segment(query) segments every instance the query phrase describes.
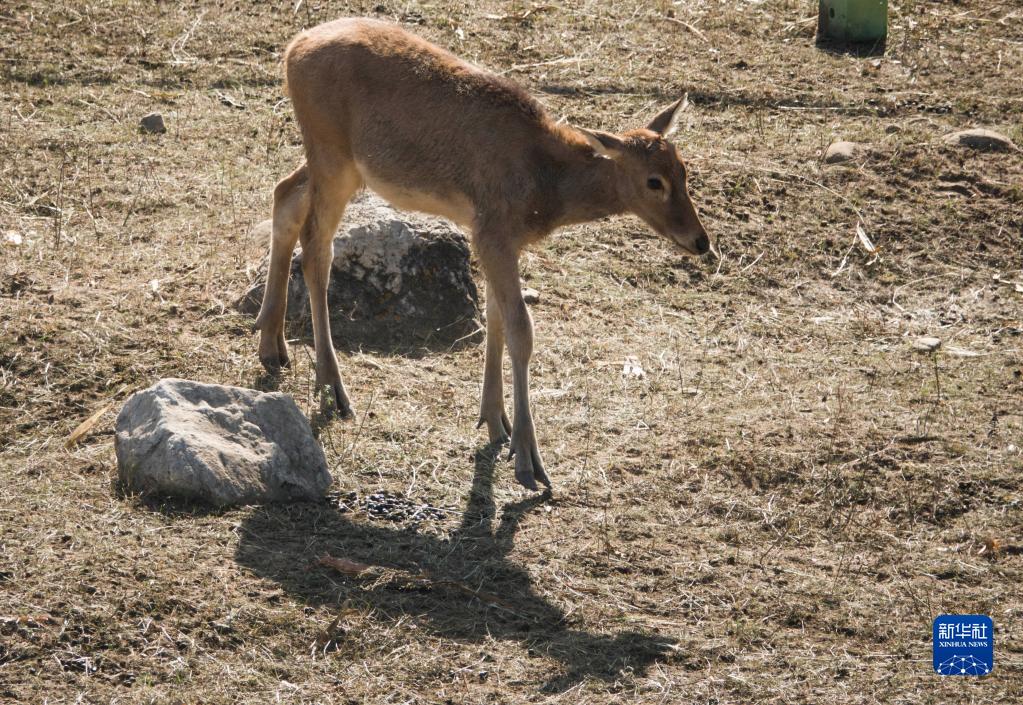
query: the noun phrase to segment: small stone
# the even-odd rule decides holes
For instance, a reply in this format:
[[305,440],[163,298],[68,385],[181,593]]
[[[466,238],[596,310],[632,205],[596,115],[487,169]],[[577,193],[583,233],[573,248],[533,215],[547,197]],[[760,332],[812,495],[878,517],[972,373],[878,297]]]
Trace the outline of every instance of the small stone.
[[281,393],[264,393],[247,389],[176,379],[165,379],[130,397],[116,420],[115,449],[120,480],[126,489],[146,494],[170,495],[220,506],[322,499],[332,480],[322,450],[308,422],[291,397]]
[[537,290],[530,288],[523,288],[521,292],[523,299],[526,304],[537,304],[540,300],[540,295]]
[[894,134],[902,131],[902,126],[895,124],[890,124],[885,129],[885,134]]
[[914,341],[913,348],[915,351],[929,353],[934,352],[940,348],[942,343],[941,339],[934,337],[920,337]]
[[143,117],[140,122],[140,127],[142,131],[152,134],[161,134],[166,132],[166,128],[163,116],[159,113],[154,112]]
[[861,155],[864,150],[863,144],[847,141],[838,141],[831,144],[827,149],[824,156],[824,162],[828,164],[834,164],[849,161]]
[[944,138],[945,142],[975,149],[1001,151],[1020,150],[1007,136],[991,130],[978,128],[952,133]]

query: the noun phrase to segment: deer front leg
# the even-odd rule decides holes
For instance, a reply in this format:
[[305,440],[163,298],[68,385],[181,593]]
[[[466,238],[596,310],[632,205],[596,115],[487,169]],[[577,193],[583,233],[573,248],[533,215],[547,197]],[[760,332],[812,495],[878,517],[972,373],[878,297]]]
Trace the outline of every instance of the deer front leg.
[[327,304],[327,292],[331,262],[331,231],[317,233],[315,237],[303,242],[303,272],[309,293],[315,352],[315,373],[317,390],[321,395],[330,394],[329,398],[321,398],[321,407],[331,404],[342,419],[353,417],[351,404],[342,381],[331,337]]
[[[537,445],[529,401],[529,365],[533,344],[533,327],[531,317],[521,294],[517,254],[503,248],[493,249],[480,245],[480,259],[488,278],[488,309],[490,296],[496,300],[512,366],[514,401],[513,419],[509,457],[515,458],[515,477],[519,483],[532,490],[538,490],[537,481],[551,487]],[[488,363],[491,352],[488,344]]]
[[339,174],[321,174],[319,180],[313,180],[310,196],[310,212],[300,236],[302,244],[302,268],[309,295],[315,351],[315,371],[317,390],[321,395],[321,405],[325,401],[323,393],[331,394],[334,409],[341,418],[348,419],[354,416],[350,401],[341,378],[331,334],[328,307],[328,287],[332,261],[333,237],[348,201],[359,185],[356,173],[343,171]]
[[492,290],[487,290],[486,315],[487,321],[485,362],[479,422],[477,428],[486,423],[491,443],[503,443],[508,441],[512,428],[504,409],[503,394],[503,375],[502,368],[505,340],[498,299]]

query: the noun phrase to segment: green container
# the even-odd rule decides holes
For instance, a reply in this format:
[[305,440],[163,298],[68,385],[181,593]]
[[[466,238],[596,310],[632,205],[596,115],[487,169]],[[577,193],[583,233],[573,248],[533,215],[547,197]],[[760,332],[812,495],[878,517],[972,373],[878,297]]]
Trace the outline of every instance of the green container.
[[887,30],[887,0],[819,0],[819,14],[818,35],[819,39],[848,42],[877,42],[886,40]]

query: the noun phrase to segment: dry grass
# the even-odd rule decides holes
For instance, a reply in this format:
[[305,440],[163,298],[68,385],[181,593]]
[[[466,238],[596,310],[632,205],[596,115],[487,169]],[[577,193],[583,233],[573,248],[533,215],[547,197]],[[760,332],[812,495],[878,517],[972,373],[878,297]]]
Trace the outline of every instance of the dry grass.
[[[1013,1],[893,2],[888,50],[878,59],[815,49],[810,2],[500,3],[17,1],[0,9],[0,238],[18,232],[22,245],[0,244],[0,697],[32,702],[668,703],[1006,703],[1023,700],[1023,574],[1019,554],[990,561],[979,553],[987,538],[1018,544],[1023,516],[1023,293],[1023,154],[963,152],[939,141],[953,129],[983,124],[1023,141],[1023,16]],[[279,50],[297,29],[338,15],[375,13],[415,25],[418,32],[527,84],[554,113],[590,127],[625,128],[685,90],[695,106],[680,140],[695,172],[696,201],[724,256],[720,261],[685,261],[629,218],[569,229],[524,258],[526,277],[541,293],[533,383],[540,441],[558,490],[550,502],[523,493],[474,428],[482,356],[479,347],[406,356],[354,352],[342,360],[360,420],[323,429],[339,493],[387,490],[448,508],[450,518],[409,528],[329,505],[213,511],[120,498],[113,490],[112,413],[70,452],[62,447],[70,431],[96,409],[166,375],[250,386],[260,380],[250,322],[231,309],[265,252],[246,230],[267,215],[271,185],[298,162],[301,150],[278,79]],[[997,671],[984,679],[937,679],[930,670],[930,621],[942,612],[987,612],[997,623]],[[871,142],[871,154],[852,167],[822,167],[820,152],[835,137]],[[323,553],[400,569],[355,578],[310,565]],[[309,356],[297,345],[296,366],[281,385],[311,410]],[[165,113],[170,132],[158,138],[137,133],[138,118],[153,109]],[[911,352],[910,341],[927,333],[946,343],[936,358]],[[881,250],[876,258],[854,244],[858,220]],[[636,356],[647,377],[624,380],[620,367]],[[437,582],[408,580],[425,568]]]

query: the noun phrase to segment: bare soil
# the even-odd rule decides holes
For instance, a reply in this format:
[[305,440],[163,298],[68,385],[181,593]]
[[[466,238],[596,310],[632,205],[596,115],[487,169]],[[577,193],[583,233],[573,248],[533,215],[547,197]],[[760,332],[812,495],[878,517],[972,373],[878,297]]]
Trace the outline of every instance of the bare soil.
[[[0,698],[20,702],[287,703],[1023,703],[1023,355],[1023,152],[978,152],[942,142],[954,130],[988,126],[1023,144],[1023,10],[1010,0],[891,1],[889,39],[882,52],[816,47],[814,3],[787,0],[692,2],[294,2],[90,0],[11,0],[0,8]],[[279,79],[282,46],[300,29],[344,14],[386,17],[526,85],[555,114],[583,126],[616,130],[638,125],[686,90],[693,105],[677,141],[691,166],[695,201],[722,257],[688,260],[629,217],[567,229],[523,257],[524,278],[539,294],[533,386],[539,438],[556,489],[552,498],[527,494],[475,425],[482,365],[481,345],[388,351],[361,340],[337,341],[358,419],[320,428],[338,490],[325,504],[218,511],[122,496],[114,487],[113,416],[128,394],[166,376],[265,387],[249,318],[232,309],[265,255],[267,243],[247,233],[268,214],[272,186],[301,160],[301,147]],[[983,678],[938,678],[930,668],[931,620],[941,613],[989,613],[996,624],[996,670]],[[309,345],[294,343],[295,367],[278,382],[313,414]],[[443,510],[391,522],[369,497],[381,493]],[[865,155],[845,165],[823,165],[822,152],[836,138],[867,143]],[[80,444],[63,448],[72,428],[108,403],[113,406]],[[375,566],[355,575],[316,563],[323,554]],[[165,115],[167,134],[140,134],[138,119],[154,110]],[[914,352],[913,341],[924,334],[943,340],[936,354]],[[644,376],[622,375],[627,357],[644,369]],[[858,241],[858,222],[877,252]]]

